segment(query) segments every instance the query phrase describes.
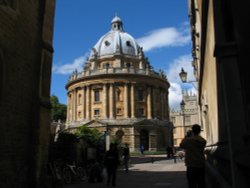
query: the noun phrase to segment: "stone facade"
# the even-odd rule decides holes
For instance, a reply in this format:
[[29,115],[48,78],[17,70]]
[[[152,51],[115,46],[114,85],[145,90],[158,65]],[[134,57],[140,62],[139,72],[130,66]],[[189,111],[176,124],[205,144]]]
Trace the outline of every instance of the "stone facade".
[[250,185],[250,123],[250,89],[248,67],[250,48],[249,49],[250,40],[249,36],[250,28],[245,26],[250,22],[249,11],[250,2],[242,0],[237,1],[231,0],[224,1],[220,0],[189,0],[189,13],[193,46],[192,50],[193,60],[193,65],[196,78],[199,82],[198,87],[198,100],[201,111],[201,121],[204,128],[207,141],[206,154],[206,170],[207,188],[218,187],[239,188],[248,188]]
[[147,150],[157,150],[162,149],[171,142],[171,126],[169,122],[168,90],[169,84],[165,76],[162,72],[158,73],[152,69],[150,64],[144,54],[142,49],[130,35],[123,31],[122,22],[117,16],[112,21],[112,27],[111,31],[103,36],[94,47],[89,59],[87,59],[82,72],[74,72],[70,77],[66,87],[68,94],[67,117],[67,128],[70,129],[84,125],[96,128],[102,132],[106,131],[110,133],[111,139],[117,139],[124,143],[125,142],[129,143],[131,151],[138,150],[141,143],[144,144]]
[[52,44],[54,9],[54,0],[47,0],[41,1],[35,0],[31,1],[1,0],[0,4],[0,90],[0,130],[1,134],[0,139],[0,187],[6,188],[11,187],[43,187],[45,171],[47,160],[48,141],[50,124],[50,84],[52,57],[53,50]]
[[[191,130],[192,125],[195,124],[200,124],[199,105],[198,107],[197,100],[197,96],[194,94],[186,92],[188,91],[184,91],[182,92],[183,98],[184,103],[185,101],[184,113],[184,115],[182,110],[174,111],[176,110],[171,110],[170,113],[170,119],[174,126],[173,135],[173,143],[174,147],[178,148],[181,141],[185,136],[188,130]],[[203,137],[204,132],[203,133],[203,127],[202,130],[201,134]]]

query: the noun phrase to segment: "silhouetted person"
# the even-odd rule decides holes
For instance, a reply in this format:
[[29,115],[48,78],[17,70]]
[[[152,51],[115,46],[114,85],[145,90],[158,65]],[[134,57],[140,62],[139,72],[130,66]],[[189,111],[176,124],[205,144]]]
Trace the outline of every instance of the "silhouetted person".
[[125,147],[123,149],[123,156],[124,162],[123,160],[124,163],[125,171],[128,172],[128,165],[130,154],[129,148],[127,143],[126,145],[125,143]]
[[119,162],[119,158],[118,151],[116,146],[117,145],[112,143],[111,142],[109,151],[107,151],[105,157],[105,162],[104,160],[107,170],[107,176],[108,174],[107,182],[107,186],[109,186],[111,181],[112,181],[112,186],[116,186],[116,173]]
[[141,144],[140,148],[141,154],[144,154],[144,149],[145,149],[143,144]]
[[184,138],[180,144],[181,148],[185,149],[185,163],[187,167],[187,177],[189,188],[204,188],[205,186],[205,168],[204,170],[205,162],[204,149],[206,145],[206,140],[199,135],[201,130],[200,126],[196,124],[195,123],[192,127],[192,131],[187,133],[186,137]]
[[173,155],[173,151],[172,147],[168,146],[167,146],[166,150],[167,154],[167,158],[169,158]]

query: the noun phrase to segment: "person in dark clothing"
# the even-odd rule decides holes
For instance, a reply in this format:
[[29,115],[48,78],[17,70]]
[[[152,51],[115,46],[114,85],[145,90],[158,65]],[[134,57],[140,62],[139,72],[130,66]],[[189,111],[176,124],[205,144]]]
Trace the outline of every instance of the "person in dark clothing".
[[125,143],[125,147],[123,149],[123,160],[126,173],[127,171],[128,173],[128,165],[130,154],[129,148],[127,143],[126,145]]
[[119,158],[118,151],[116,145],[117,144],[112,143],[111,142],[109,151],[106,152],[104,163],[105,163],[107,170],[107,176],[108,174],[107,182],[107,186],[109,186],[111,181],[112,181],[112,186],[116,186],[116,173],[119,162]]
[[140,147],[141,154],[144,154],[144,145],[142,143]]
[[200,126],[196,124],[195,123],[192,127],[192,131],[187,133],[186,137],[184,138],[180,144],[181,148],[185,149],[185,163],[187,167],[187,177],[189,188],[205,188],[205,162],[204,149],[206,145],[206,140],[199,135],[201,130]]
[[173,153],[173,151],[172,147],[168,146],[167,146],[166,150],[167,154],[167,158],[168,158],[172,157]]

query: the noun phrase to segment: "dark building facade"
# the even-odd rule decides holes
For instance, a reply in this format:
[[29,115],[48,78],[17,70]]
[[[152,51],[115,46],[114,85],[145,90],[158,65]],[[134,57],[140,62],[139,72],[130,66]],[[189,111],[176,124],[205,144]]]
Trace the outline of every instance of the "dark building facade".
[[250,118],[250,107],[249,92],[250,90],[248,80],[249,75],[247,65],[249,61],[250,47],[249,49],[250,39],[249,37],[250,29],[247,25],[250,21],[249,11],[250,1],[240,0],[189,0],[189,12],[193,45],[192,51],[194,72],[199,83],[198,90],[198,100],[200,107],[202,124],[206,131],[206,138],[208,142],[206,149],[207,161],[206,165],[207,181],[207,187],[240,188],[246,188],[250,186]]
[[55,0],[45,0],[41,1],[37,0],[28,1],[8,0],[1,0],[0,3],[0,135],[0,188],[31,187],[45,187],[42,180],[45,173],[45,165],[47,161],[48,140],[50,125],[50,86],[52,59],[53,50],[52,43]]

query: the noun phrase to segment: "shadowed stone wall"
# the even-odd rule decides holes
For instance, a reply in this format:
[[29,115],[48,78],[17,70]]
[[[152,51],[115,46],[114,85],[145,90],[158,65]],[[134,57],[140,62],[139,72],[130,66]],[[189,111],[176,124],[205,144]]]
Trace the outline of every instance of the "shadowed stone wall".
[[41,1],[37,0],[25,0],[21,1],[13,0],[0,0],[0,98],[0,179],[0,187],[4,188],[9,187],[15,188],[16,187],[45,187],[40,183],[43,177],[47,160],[47,152],[50,121],[50,86],[52,59],[53,50],[52,45],[55,0],[45,0]]

